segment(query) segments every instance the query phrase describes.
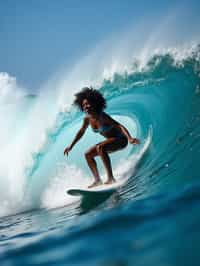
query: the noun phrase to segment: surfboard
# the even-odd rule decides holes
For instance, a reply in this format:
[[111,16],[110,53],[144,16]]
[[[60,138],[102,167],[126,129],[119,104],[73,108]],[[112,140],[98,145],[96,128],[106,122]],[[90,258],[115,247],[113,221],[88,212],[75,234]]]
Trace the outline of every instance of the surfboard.
[[97,195],[104,194],[111,194],[115,192],[126,183],[128,179],[126,178],[122,178],[124,179],[117,180],[115,183],[109,184],[104,185],[106,184],[101,185],[91,188],[71,188],[66,191],[67,194],[74,196],[89,196],[93,194],[99,194]]

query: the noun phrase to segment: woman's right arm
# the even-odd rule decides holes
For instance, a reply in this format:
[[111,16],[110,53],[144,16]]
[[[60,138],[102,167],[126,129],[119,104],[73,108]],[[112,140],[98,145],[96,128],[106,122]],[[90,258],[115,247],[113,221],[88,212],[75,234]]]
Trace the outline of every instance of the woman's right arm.
[[85,117],[81,128],[80,129],[77,133],[75,137],[70,146],[66,147],[64,151],[64,155],[68,155],[69,151],[71,151],[71,150],[76,143],[78,142],[85,132],[89,124],[89,118],[87,117]]

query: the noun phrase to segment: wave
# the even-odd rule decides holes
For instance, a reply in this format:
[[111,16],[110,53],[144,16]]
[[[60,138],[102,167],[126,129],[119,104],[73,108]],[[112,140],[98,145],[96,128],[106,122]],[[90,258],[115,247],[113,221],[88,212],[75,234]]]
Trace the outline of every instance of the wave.
[[[96,86],[105,96],[108,102],[108,112],[124,124],[130,131],[134,135],[141,139],[144,145],[135,148],[131,147],[113,156],[114,171],[118,174],[117,165],[121,159],[126,158],[131,165],[129,174],[132,178],[124,193],[124,197],[144,197],[161,189],[166,189],[170,185],[186,182],[188,178],[192,180],[198,177],[199,136],[200,138],[199,126],[200,112],[199,108],[200,82],[200,47],[198,45],[183,52],[177,49],[173,49],[155,53],[149,59],[145,65],[138,59],[133,61],[122,70],[114,72],[111,77],[105,78],[106,71],[102,70]],[[4,138],[1,132],[2,147],[0,156],[1,160],[0,166],[1,198],[2,205],[0,211],[0,215],[6,215],[34,208],[43,207],[50,208],[71,202],[66,196],[59,197],[68,186],[80,184],[85,185],[91,181],[90,174],[82,152],[102,138],[95,135],[89,130],[84,138],[73,151],[69,159],[63,158],[63,149],[71,141],[73,136],[80,126],[83,115],[71,106],[75,87],[80,88],[84,83],[80,76],[79,81],[72,83],[76,70],[73,75],[56,85],[58,90],[44,90],[38,95],[33,97],[25,96],[16,99],[10,104],[1,104],[1,115],[5,131]],[[148,141],[150,137],[149,149],[144,158],[138,157]],[[136,172],[132,169],[139,160],[141,165]],[[99,162],[101,173],[103,174],[103,168]],[[5,112],[11,117],[4,117]],[[129,169],[124,167],[123,171]],[[51,195],[55,195],[54,200]]]

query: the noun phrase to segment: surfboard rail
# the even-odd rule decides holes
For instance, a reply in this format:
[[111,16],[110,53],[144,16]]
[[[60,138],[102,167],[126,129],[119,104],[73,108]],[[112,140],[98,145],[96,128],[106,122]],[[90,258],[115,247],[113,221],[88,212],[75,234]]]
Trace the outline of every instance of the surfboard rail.
[[112,184],[104,185],[106,184],[101,185],[91,188],[70,188],[65,192],[68,194],[72,196],[85,196],[95,194],[101,194],[110,193],[110,194],[115,192],[116,191],[126,183],[127,179],[121,179],[123,180],[118,180],[118,181]]

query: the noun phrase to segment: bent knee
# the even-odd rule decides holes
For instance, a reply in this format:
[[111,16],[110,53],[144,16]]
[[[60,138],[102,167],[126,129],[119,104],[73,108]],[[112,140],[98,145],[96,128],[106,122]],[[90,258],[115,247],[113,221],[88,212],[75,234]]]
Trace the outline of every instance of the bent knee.
[[91,153],[88,151],[87,150],[84,154],[85,158],[87,159],[91,158]]
[[84,153],[86,159],[89,160],[93,158],[98,155],[97,151],[93,149],[91,150],[89,150]]
[[97,146],[97,153],[99,156],[103,156],[101,155],[105,154],[106,150],[106,147],[102,145],[98,146],[100,147]]

